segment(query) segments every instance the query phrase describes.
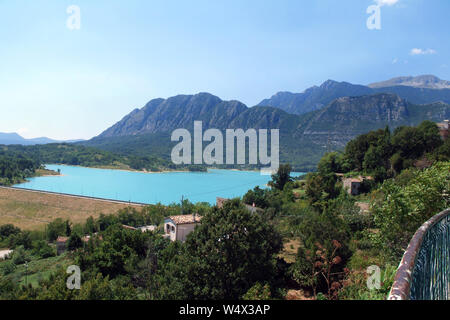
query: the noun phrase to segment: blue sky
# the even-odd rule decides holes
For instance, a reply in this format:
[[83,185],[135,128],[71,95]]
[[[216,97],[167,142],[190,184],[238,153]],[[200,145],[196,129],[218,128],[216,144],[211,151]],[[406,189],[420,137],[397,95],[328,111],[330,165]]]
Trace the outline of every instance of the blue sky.
[[[18,132],[26,137],[47,136],[58,139],[89,138],[98,134],[135,108],[140,107],[153,98],[209,91],[225,100],[237,99],[251,106],[279,91],[298,92],[329,79],[365,84],[402,75],[434,74],[450,81],[449,0],[265,0],[166,0],[162,1],[114,0],[34,0],[0,0],[0,132]],[[370,30],[366,27],[367,7],[378,1],[381,5],[381,30]],[[77,5],[81,11],[81,29],[69,30],[65,24],[70,15],[66,11],[69,5]]]

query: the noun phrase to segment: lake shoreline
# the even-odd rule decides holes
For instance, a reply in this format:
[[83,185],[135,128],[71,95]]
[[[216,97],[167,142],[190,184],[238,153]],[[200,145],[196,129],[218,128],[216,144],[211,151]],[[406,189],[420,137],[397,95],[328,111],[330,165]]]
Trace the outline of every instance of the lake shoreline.
[[[175,203],[179,203],[180,199],[187,199],[193,203],[204,202],[215,204],[217,197],[228,198],[242,197],[249,191],[258,186],[265,189],[272,177],[265,175],[261,175],[259,171],[254,171],[231,169],[217,169],[209,168],[207,172],[182,171],[152,172],[157,174],[147,174],[143,172],[121,169],[92,168],[79,166],[59,165],[46,164],[46,168],[62,174],[30,178],[27,182],[13,185],[18,188],[67,194],[139,203],[169,205]],[[304,173],[292,173],[292,176],[298,176]]]
[[[209,167],[204,171],[180,170],[171,170],[153,171],[141,170],[118,168],[106,166],[93,166],[71,165],[67,164],[49,163],[50,164],[45,164],[45,166],[49,165],[53,165],[71,167],[89,168],[92,169],[110,170],[127,172],[138,173],[152,174],[173,173],[209,173],[210,170],[222,170],[226,171],[245,172],[259,172],[259,169],[230,169],[214,167]],[[48,176],[62,176],[62,174],[49,174]],[[45,176],[47,175],[39,175],[41,176]],[[48,170],[51,171],[53,170]]]

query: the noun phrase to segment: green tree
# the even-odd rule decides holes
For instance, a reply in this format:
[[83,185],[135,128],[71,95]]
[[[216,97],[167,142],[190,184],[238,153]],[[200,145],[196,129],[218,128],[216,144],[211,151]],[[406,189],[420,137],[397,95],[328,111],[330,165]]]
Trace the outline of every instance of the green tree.
[[36,240],[38,241],[33,241],[33,253],[37,255],[44,259],[50,257],[57,255],[54,249],[55,248],[50,247],[46,241],[42,240]]
[[92,234],[96,232],[97,232],[97,227],[94,219],[91,215],[90,217],[88,217],[85,223],[84,228],[84,232],[87,234]]
[[341,154],[337,152],[332,152],[324,155],[321,159],[318,164],[318,172],[323,175],[325,175],[333,173],[338,173],[343,171],[343,159],[342,154]]
[[260,300],[267,300],[271,299],[271,294],[270,285],[266,283],[264,285],[259,282],[257,282],[254,286],[249,289],[245,295],[243,295],[242,299],[245,300],[253,300],[251,301]]
[[0,226],[0,240],[3,239],[7,238],[12,235],[16,235],[20,233],[21,231],[20,229],[11,224],[8,224]]
[[333,173],[325,175],[318,173],[311,173],[307,175],[306,182],[306,186],[305,193],[308,197],[310,203],[313,207],[321,209],[325,208],[329,199],[332,199],[338,196],[340,192],[340,188],[336,185],[338,180],[336,175]]
[[28,231],[21,231],[21,232],[9,236],[8,239],[9,246],[10,248],[14,248],[18,246],[22,246],[26,249],[32,249],[32,244],[31,233]]
[[105,276],[109,276],[111,280],[120,275],[126,275],[140,259],[144,258],[146,254],[146,243],[148,238],[158,236],[152,233],[143,233],[132,230],[124,229],[121,225],[117,224],[109,227],[106,231],[102,233],[102,241],[97,242],[95,246],[88,246],[82,250],[77,251],[76,261],[82,270],[98,271]]
[[75,250],[83,247],[83,242],[79,234],[77,233],[72,233],[69,238],[66,245],[68,250],[70,251],[74,251]]
[[272,175],[272,181],[269,182],[269,186],[271,186],[271,187],[279,190],[283,190],[285,185],[289,182],[293,181],[290,175],[292,168],[289,164],[284,164],[286,165],[280,165],[276,174]]
[[440,147],[443,143],[443,142],[440,136],[438,127],[437,127],[436,123],[435,123],[431,121],[423,121],[418,127],[419,134],[421,135],[422,139],[423,151],[426,153],[431,152],[436,149]]
[[258,186],[253,189],[254,190],[250,190],[244,195],[243,200],[243,202],[249,205],[253,205],[254,203],[257,207],[261,208],[265,208],[268,207],[268,203],[266,199],[267,191],[267,190],[262,189]]
[[319,291],[325,293],[331,298],[332,294],[336,293],[337,286],[336,283],[340,286],[339,281],[343,277],[345,264],[351,253],[348,246],[349,238],[349,232],[348,228],[342,219],[338,217],[333,213],[327,212],[322,214],[310,213],[307,215],[299,226],[297,232],[302,241],[302,245],[298,250],[296,261],[291,268],[292,277],[301,285],[313,288],[314,296]]
[[48,241],[54,242],[59,236],[66,236],[70,235],[70,223],[68,220],[64,221],[60,218],[58,218],[48,224],[46,228],[46,233]]
[[394,181],[390,180],[385,181],[380,190],[381,197],[377,199],[373,204],[374,220],[376,225],[380,231],[375,238],[379,246],[395,261],[400,258],[407,246],[412,236],[421,225],[430,218],[444,209],[450,207],[450,196],[447,194],[450,189],[450,162],[438,163],[432,167],[423,171],[419,171],[415,173],[415,177],[409,181],[406,185],[398,184]]
[[242,206],[238,200],[225,202],[224,209],[214,208],[202,218],[202,223],[189,235],[178,263],[170,273],[179,275],[172,281],[177,283],[185,296],[176,298],[199,299],[237,299],[247,292],[257,282],[271,282],[276,272],[276,254],[280,251],[282,244],[280,235],[257,215],[252,214]]

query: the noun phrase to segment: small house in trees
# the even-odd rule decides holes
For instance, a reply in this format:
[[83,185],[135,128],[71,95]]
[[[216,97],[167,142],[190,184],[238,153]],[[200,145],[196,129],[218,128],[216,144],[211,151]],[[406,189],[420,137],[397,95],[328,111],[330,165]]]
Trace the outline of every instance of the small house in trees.
[[373,178],[369,176],[358,176],[360,177],[352,178],[343,178],[342,180],[343,184],[343,188],[351,195],[355,195],[353,196],[359,195],[362,191],[363,193],[362,186],[363,182],[366,180],[373,180]]
[[351,195],[358,195],[360,192],[361,185],[362,181],[362,179],[358,178],[345,178],[347,179],[343,179],[343,186],[346,191]]
[[224,203],[228,201],[229,199],[218,197],[216,197],[216,206],[219,208],[223,208]]
[[445,140],[449,137],[450,134],[449,129],[450,131],[449,124],[449,120],[445,120],[445,121],[441,123],[437,123],[438,129],[439,127],[439,132],[442,139]]
[[57,256],[58,255],[59,255],[66,251],[66,244],[69,238],[67,237],[65,237],[59,236],[56,241]]
[[180,241],[184,242],[188,234],[192,232],[197,224],[200,223],[202,217],[197,214],[190,215],[185,215],[171,216],[165,219],[164,224],[165,237],[169,238],[172,241]]

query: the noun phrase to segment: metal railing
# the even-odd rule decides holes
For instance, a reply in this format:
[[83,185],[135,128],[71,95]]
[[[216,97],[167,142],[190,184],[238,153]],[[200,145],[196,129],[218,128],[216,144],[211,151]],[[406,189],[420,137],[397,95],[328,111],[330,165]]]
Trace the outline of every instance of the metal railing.
[[389,296],[389,300],[446,300],[450,299],[450,209],[447,209],[429,220],[418,229],[405,252],[396,274],[394,282]]

